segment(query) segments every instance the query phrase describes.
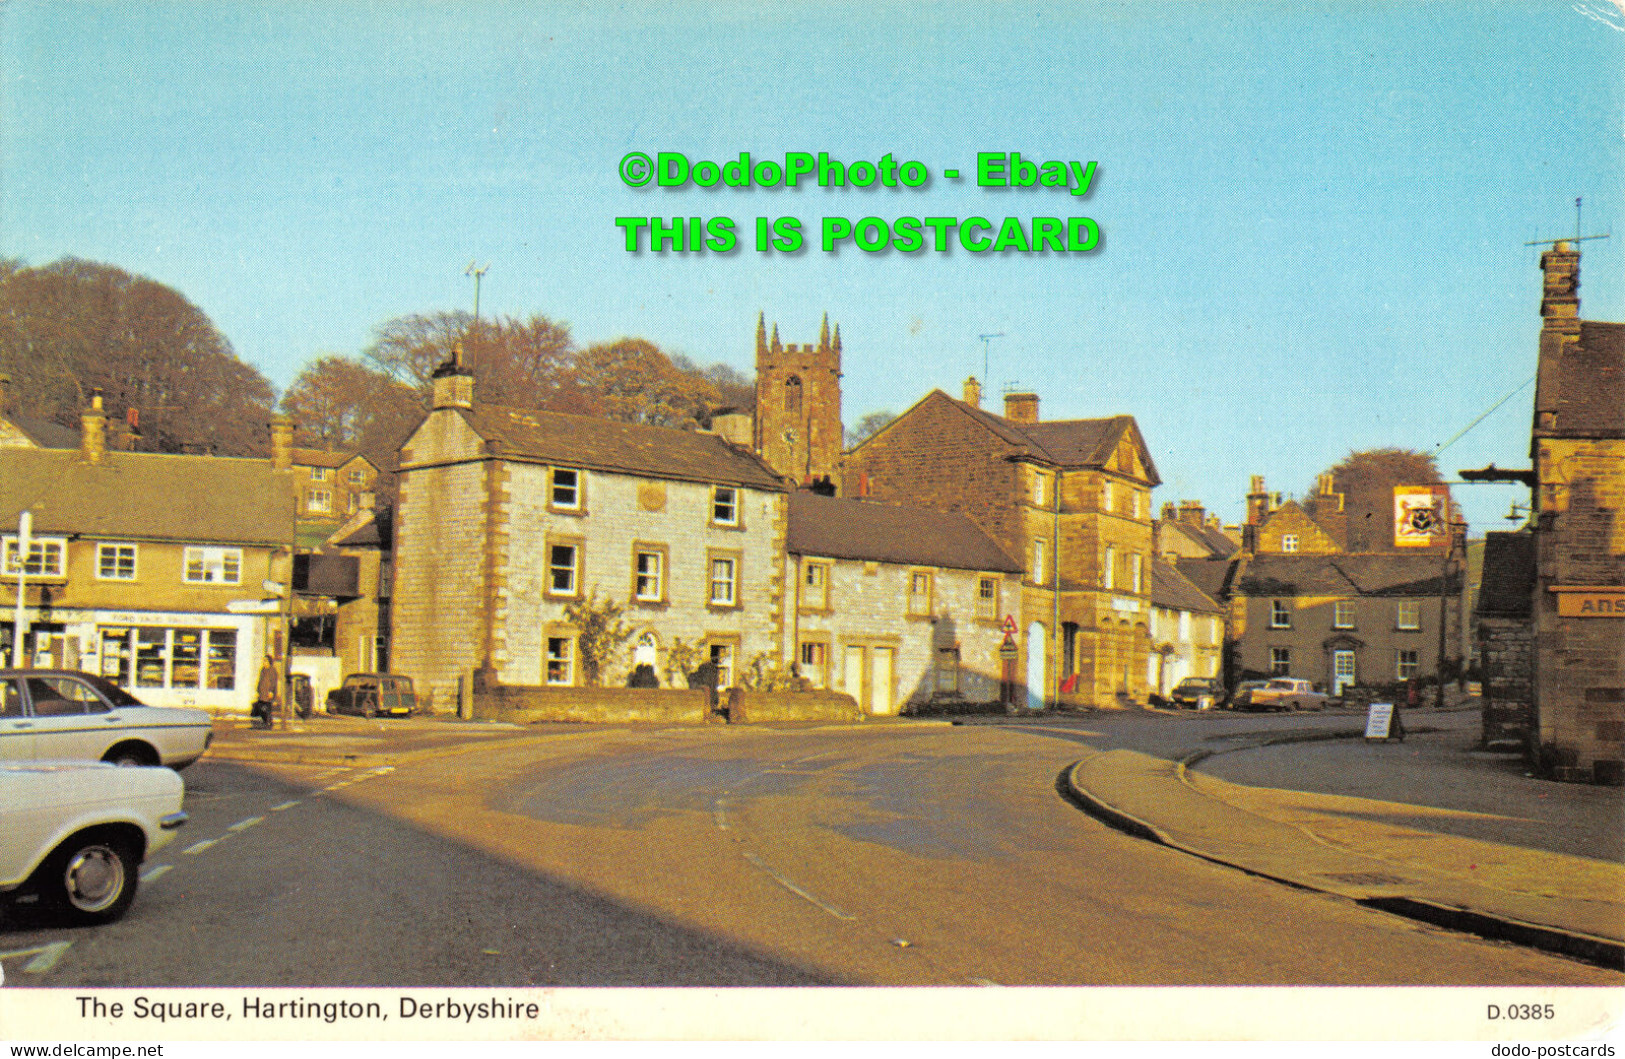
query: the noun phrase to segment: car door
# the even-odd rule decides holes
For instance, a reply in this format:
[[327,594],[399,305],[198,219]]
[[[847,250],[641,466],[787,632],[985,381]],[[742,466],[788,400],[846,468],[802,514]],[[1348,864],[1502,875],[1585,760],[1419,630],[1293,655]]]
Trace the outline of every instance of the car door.
[[7,677],[0,679],[0,760],[27,760],[35,757],[34,738],[34,723],[27,713],[23,693],[21,678]]
[[121,719],[91,686],[83,681],[67,675],[43,675],[23,677],[33,724],[34,759],[99,759],[121,733],[118,729]]

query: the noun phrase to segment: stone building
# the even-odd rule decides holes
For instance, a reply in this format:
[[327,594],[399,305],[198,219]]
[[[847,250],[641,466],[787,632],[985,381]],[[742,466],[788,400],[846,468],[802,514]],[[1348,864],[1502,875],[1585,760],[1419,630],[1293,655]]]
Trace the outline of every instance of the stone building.
[[1020,567],[966,517],[933,511],[800,492],[790,495],[786,580],[794,589],[788,612],[799,673],[816,687],[846,692],[869,714],[885,714],[936,701],[994,702],[1007,699],[1014,687],[1000,651],[1002,619],[1020,603]]
[[627,605],[625,620],[633,627],[632,658],[647,658],[659,673],[711,659],[726,687],[758,656],[777,662],[786,652],[782,641],[787,487],[759,458],[716,435],[475,403],[473,375],[456,358],[436,371],[433,411],[403,444],[399,464],[400,495],[394,525],[393,670],[411,676],[439,712],[455,708],[460,685],[578,686],[586,682],[587,662],[567,607],[595,598]]
[[1161,481],[1133,417],[1044,422],[1036,393],[1006,395],[1003,417],[980,408],[980,384],[970,378],[962,401],[935,390],[846,456],[842,494],[965,515],[1024,568],[1018,624],[1019,674],[1029,706],[1050,703],[1104,705],[1143,700],[1149,691],[1152,518],[1150,491]]
[[1153,693],[1165,697],[1182,680],[1188,677],[1222,678],[1226,630],[1225,608],[1205,593],[1173,565],[1159,556],[1152,561],[1152,600],[1150,625],[1151,651],[1149,659],[1148,683]]
[[1536,710],[1539,742],[1546,765],[1560,777],[1618,783],[1625,779],[1625,324],[1582,321],[1579,317],[1579,251],[1560,241],[1541,257],[1543,288],[1537,381],[1531,442],[1535,563]]
[[[105,677],[152,705],[186,705],[247,712],[264,654],[284,658],[285,593],[293,548],[295,511],[291,474],[267,460],[132,452],[110,449],[108,425],[99,390],[82,416],[78,448],[0,445],[0,527],[5,527],[0,562],[0,605],[9,619],[22,584],[25,662],[34,666],[82,669]],[[15,645],[13,623],[0,622],[0,654],[9,666]],[[25,555],[20,546],[20,517],[27,510],[33,527]]]
[[759,318],[756,339],[756,403],[753,432],[754,449],[774,471],[800,486],[820,479],[833,481],[838,475],[844,438],[841,414],[841,342],[838,324],[832,334],[826,313],[817,344],[782,344],[776,322],[769,336],[764,313]]
[[1485,539],[1482,581],[1474,612],[1474,624],[1481,685],[1484,745],[1507,744],[1528,747],[1535,737],[1534,708],[1534,667],[1535,653],[1533,615],[1535,560],[1535,538],[1531,532],[1490,532]]

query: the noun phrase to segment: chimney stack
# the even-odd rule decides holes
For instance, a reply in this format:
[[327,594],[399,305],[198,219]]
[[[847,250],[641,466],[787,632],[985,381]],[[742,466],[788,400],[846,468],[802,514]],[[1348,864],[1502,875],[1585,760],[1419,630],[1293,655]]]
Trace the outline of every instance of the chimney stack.
[[1205,521],[1205,509],[1200,501],[1186,501],[1182,500],[1179,505],[1179,520],[1192,526],[1201,527]]
[[271,421],[270,426],[272,442],[272,451],[271,458],[273,471],[290,471],[292,467],[295,424],[290,417],[279,415]]
[[81,415],[82,430],[80,451],[83,459],[88,463],[97,464],[101,462],[107,451],[106,437],[107,431],[107,421],[103,406],[103,390],[95,387],[92,391],[91,408]]
[[472,373],[463,363],[463,347],[458,343],[453,346],[450,357],[435,369],[432,375],[433,383],[433,409],[457,407],[472,410],[474,377]]
[[1580,330],[1579,309],[1579,277],[1580,253],[1566,242],[1559,242],[1541,256],[1540,262],[1544,277],[1541,313],[1543,320],[1543,329],[1578,335]]
[[1004,418],[1016,424],[1034,424],[1039,422],[1039,396],[1030,392],[1006,394],[1004,398]]
[[980,382],[972,375],[966,379],[963,385],[963,402],[979,409],[981,405],[982,389]]

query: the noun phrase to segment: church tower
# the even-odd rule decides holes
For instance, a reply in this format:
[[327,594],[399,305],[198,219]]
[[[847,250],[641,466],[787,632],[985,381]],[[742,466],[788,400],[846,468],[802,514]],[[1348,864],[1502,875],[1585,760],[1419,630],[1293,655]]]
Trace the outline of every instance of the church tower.
[[826,312],[817,344],[781,345],[776,322],[769,336],[764,313],[759,316],[756,344],[756,413],[754,421],[754,448],[774,470],[803,486],[822,476],[836,481],[843,444],[840,383],[841,373],[841,342],[838,324],[832,337]]

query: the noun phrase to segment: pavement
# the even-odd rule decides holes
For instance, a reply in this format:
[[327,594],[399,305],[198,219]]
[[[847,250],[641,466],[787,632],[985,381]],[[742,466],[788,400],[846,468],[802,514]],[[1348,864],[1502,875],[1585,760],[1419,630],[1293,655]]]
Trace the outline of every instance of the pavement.
[[[1536,846],[1529,831],[1549,827],[1516,809],[1538,797],[1545,820],[1558,822],[1569,815],[1625,819],[1625,791],[1535,780],[1515,770],[1479,771],[1471,780],[1475,806],[1459,805],[1460,778],[1452,774],[1467,752],[1463,733],[1476,716],[1469,702],[1453,723],[1429,724],[1431,711],[1411,712],[1407,746],[1431,747],[1405,761],[1409,784],[1389,798],[1374,798],[1356,782],[1328,782],[1327,777],[1369,772],[1358,716],[1313,732],[1281,732],[1170,757],[1122,748],[1090,750],[1063,775],[1062,792],[1093,815],[1130,834],[1273,881],[1353,901],[1372,908],[1625,971],[1625,864]],[[522,726],[440,717],[372,720],[318,715],[271,731],[252,730],[244,720],[218,720],[210,757],[225,760],[366,768],[475,751],[496,741],[544,741],[591,725]],[[1219,755],[1266,747],[1284,781],[1278,787],[1236,783],[1211,774]],[[1329,753],[1355,763],[1343,771],[1325,766]]]

